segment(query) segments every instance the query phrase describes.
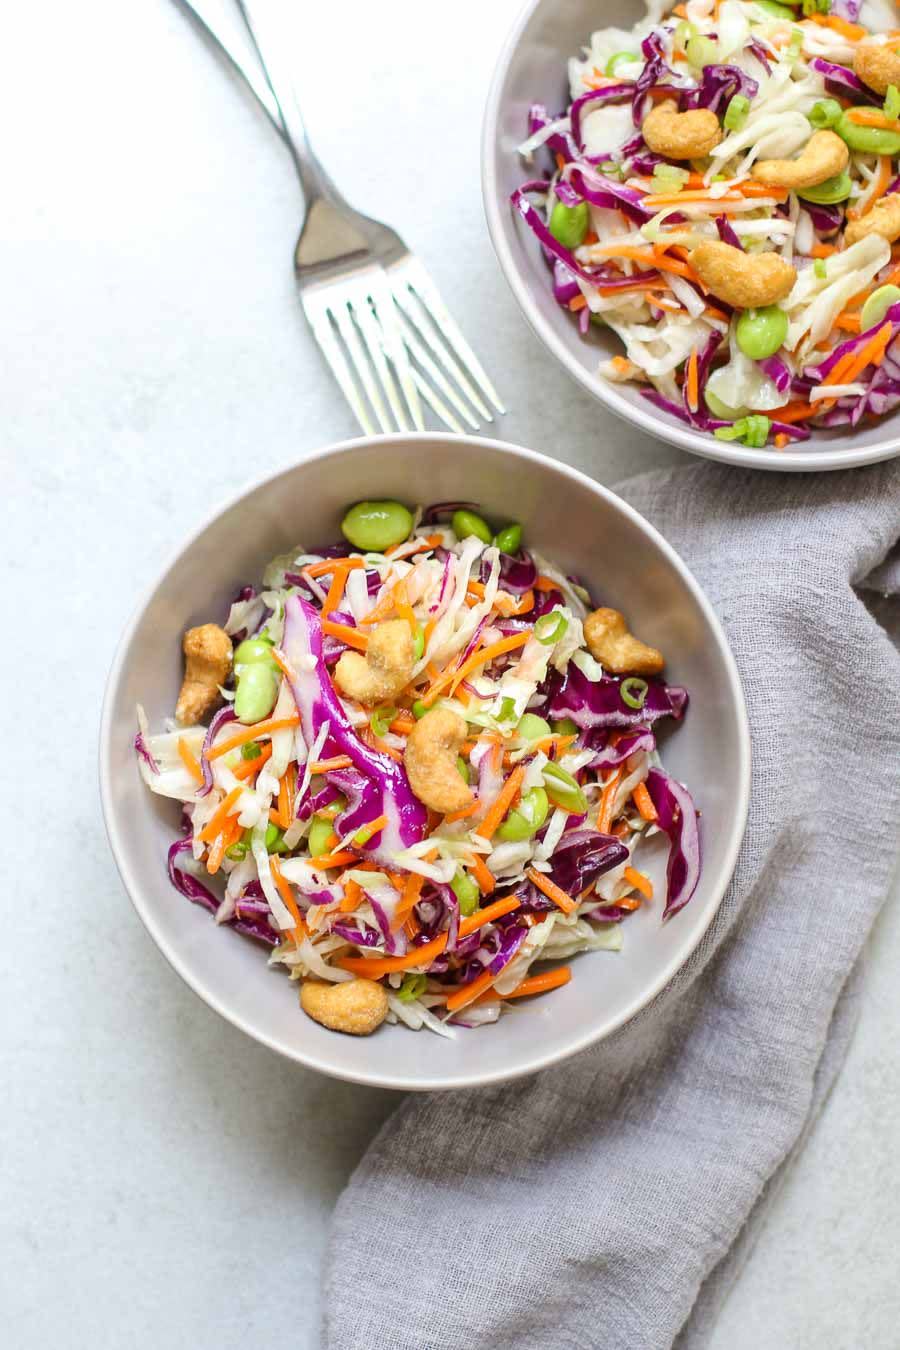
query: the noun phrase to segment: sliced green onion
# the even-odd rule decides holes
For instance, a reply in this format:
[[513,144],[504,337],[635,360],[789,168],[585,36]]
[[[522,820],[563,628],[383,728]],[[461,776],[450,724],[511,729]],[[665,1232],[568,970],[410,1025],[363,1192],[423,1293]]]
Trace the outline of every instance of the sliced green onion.
[[753,414],[739,419],[729,426],[718,428],[713,432],[716,438],[726,441],[734,441],[741,440],[750,448],[761,448],[765,445],[768,438],[771,426],[770,419],[761,414]]
[[618,65],[640,61],[642,59],[631,52],[623,51],[619,51],[609,58],[605,68],[605,73],[608,77],[614,75]]
[[822,280],[826,279],[827,275],[825,260],[818,258],[814,260],[813,268],[815,276],[819,279]]
[[322,856],[328,852],[329,844],[333,831],[332,820],[320,814],[315,814],[311,822],[307,842],[311,856],[315,857]]
[[807,116],[812,126],[817,129],[829,129],[836,125],[843,111],[841,105],[834,99],[830,98],[816,102]]
[[501,722],[509,720],[516,714],[515,699],[508,696],[502,698],[499,711],[496,715],[496,720]]
[[407,973],[404,977],[399,989],[395,991],[395,995],[402,1003],[411,1002],[417,999],[424,993],[427,986],[427,976],[422,973]]
[[636,677],[629,677],[623,681],[620,687],[620,695],[624,703],[632,709],[639,710],[643,708],[649,690],[649,686],[646,680]]
[[260,757],[262,753],[262,747],[259,742],[251,741],[242,745],[241,750],[241,758],[248,761],[254,760]]
[[748,97],[741,95],[735,95],[729,102],[723,119],[723,123],[726,129],[732,131],[739,131],[746,121],[750,108],[750,103]]
[[471,780],[471,773],[470,766],[462,756],[458,756],[456,763],[457,770],[467,785]]
[[900,116],[900,89],[895,85],[889,85],[883,105],[884,115],[891,120],[897,120]]
[[369,721],[371,729],[376,737],[383,738],[397,714],[397,709],[392,706],[385,706],[374,709],[370,715]]
[[352,836],[352,844],[356,847],[360,847],[364,845],[377,833],[385,827],[376,823],[375,825],[370,824],[362,827]]
[[239,840],[225,849],[225,855],[229,860],[237,862],[245,859],[249,851],[249,845],[243,840]]
[[478,906],[480,892],[477,885],[466,872],[459,870],[450,884],[457,898],[459,905],[460,914],[465,917],[473,914]]
[[802,48],[804,37],[803,31],[799,28],[794,28],[790,39],[789,48],[789,54],[794,61],[799,57]]
[[417,661],[422,657],[425,645],[425,635],[423,625],[418,625],[414,636],[413,645],[413,650],[414,660]]
[[573,776],[553,762],[548,762],[543,768],[543,782],[547,795],[552,802],[572,814],[580,815],[587,811],[587,800],[581,788]]
[[690,177],[689,171],[674,165],[663,163],[653,166],[652,183],[653,189],[657,191],[678,192],[686,185]]
[[831,0],[802,0],[802,13],[807,17],[818,13],[825,14],[829,14],[831,7]]
[[540,617],[534,625],[534,635],[542,645],[552,645],[561,639],[565,634],[568,628],[568,620],[560,611],[556,610]]
[[415,700],[412,706],[412,712],[417,721],[422,719],[430,709],[422,700]]

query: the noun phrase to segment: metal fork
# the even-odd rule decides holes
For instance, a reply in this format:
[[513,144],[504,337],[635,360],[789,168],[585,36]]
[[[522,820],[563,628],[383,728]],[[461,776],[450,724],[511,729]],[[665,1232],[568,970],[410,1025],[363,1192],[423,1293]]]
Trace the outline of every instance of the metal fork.
[[506,412],[491,381],[452,317],[423,266],[392,228],[357,211],[346,202],[319,162],[310,145],[292,83],[283,36],[272,16],[272,7],[255,0],[236,0],[262,71],[254,71],[193,0],[178,0],[249,86],[292,154],[305,199],[305,215],[293,256],[303,309],[314,335],[363,431],[424,429],[420,398],[454,432],[464,431],[454,412],[474,430],[479,428],[478,416],[493,421],[488,402],[500,413]]

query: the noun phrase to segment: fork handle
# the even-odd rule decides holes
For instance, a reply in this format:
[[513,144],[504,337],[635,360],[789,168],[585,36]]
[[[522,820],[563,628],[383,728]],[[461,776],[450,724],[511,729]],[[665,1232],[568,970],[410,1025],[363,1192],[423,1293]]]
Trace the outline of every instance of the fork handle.
[[272,17],[272,0],[236,0],[279,113],[283,135],[293,158],[309,212],[316,200],[321,199],[343,205],[344,199],[321,165],[312,149],[298,104],[287,58],[283,33]]

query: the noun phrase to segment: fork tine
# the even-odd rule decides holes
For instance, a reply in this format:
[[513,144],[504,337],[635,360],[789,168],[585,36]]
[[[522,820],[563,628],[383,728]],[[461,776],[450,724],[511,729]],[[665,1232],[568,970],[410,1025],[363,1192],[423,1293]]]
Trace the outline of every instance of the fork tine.
[[334,302],[332,312],[354,367],[368,397],[382,432],[387,434],[393,430],[379,390],[372,374],[371,368],[362,347],[356,325],[353,321],[349,299],[345,296],[342,303]]
[[411,368],[411,377],[422,398],[449,429],[457,434],[464,434],[464,429],[462,425],[415,368]]
[[381,347],[390,361],[401,386],[407,406],[417,430],[424,431],[424,420],[416,385],[413,380],[406,347],[400,329],[400,312],[386,277],[383,272],[371,289],[376,318],[380,326],[382,339]]
[[[402,335],[411,355],[456,410],[473,430],[478,430],[480,426],[465,403],[432,359],[419,340],[413,327],[402,311],[398,309],[398,314]],[[416,381],[420,389],[424,381]],[[434,409],[434,402],[430,404]]]
[[437,328],[445,337],[499,413],[505,414],[506,410],[498,395],[494,386],[474,352],[451,315],[425,268],[414,258],[406,270],[412,287],[428,311]]
[[327,311],[319,308],[308,303],[304,303],[304,308],[315,338],[362,430],[367,435],[376,435],[376,428],[359,393],[340,347],[334,336],[334,332]]
[[401,306],[417,332],[456,382],[480,415],[488,422],[493,421],[492,414],[476,389],[455,359],[446,343],[442,341],[419,298],[412,289],[406,289],[400,300]]
[[353,305],[352,311],[364,341],[367,352],[389,403],[398,430],[402,432],[411,430],[408,417],[401,403],[398,391],[385,354],[386,334],[374,311],[368,294],[360,297]]

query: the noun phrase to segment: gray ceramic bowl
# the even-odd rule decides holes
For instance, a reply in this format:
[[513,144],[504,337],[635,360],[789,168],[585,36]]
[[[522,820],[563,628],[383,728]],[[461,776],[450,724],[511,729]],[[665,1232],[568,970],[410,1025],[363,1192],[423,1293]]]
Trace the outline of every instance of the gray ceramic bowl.
[[[694,578],[660,535],[618,497],[572,469],[510,444],[461,437],[414,435],[353,441],[324,450],[242,492],[189,538],[144,599],[123,637],[110,674],[102,720],[100,762],[102,800],[109,838],[123,881],[144,924],[164,955],[201,998],[246,1033],[291,1058],[339,1078],[404,1089],[439,1089],[493,1083],[540,1069],[608,1035],[645,1005],[683,964],[710,923],[731,875],[745,823],[749,786],[749,741],[741,686],[723,632]],[[480,501],[487,517],[522,520],[527,541],[586,578],[598,597],[627,613],[637,631],[667,654],[671,680],[689,687],[693,705],[663,752],[668,769],[692,786],[703,813],[704,866],[699,888],[688,907],[663,926],[657,902],[627,920],[623,952],[585,954],[574,958],[571,984],[479,1030],[460,1030],[454,1042],[386,1025],[368,1040],[328,1032],[300,1012],[296,985],[266,966],[266,955],[254,942],[214,925],[208,914],[185,900],[167,883],[165,860],[180,814],[180,805],[152,795],[140,781],[132,748],[136,702],[142,702],[155,727],[173,710],[181,678],[180,637],[186,626],[221,618],[239,587],[258,579],[268,559],[302,541],[309,546],[335,541],[346,505],[367,496],[395,496],[412,504],[463,498]],[[665,852],[654,859],[655,879],[663,884]]]
[[692,430],[677,419],[654,408],[630,385],[613,385],[596,374],[598,363],[623,350],[614,335],[594,329],[582,340],[575,323],[553,300],[549,272],[533,234],[509,206],[510,193],[532,174],[515,151],[526,135],[528,105],[541,101],[554,113],[568,104],[567,60],[586,44],[592,31],[604,26],[630,27],[646,13],[642,0],[610,0],[599,6],[595,0],[528,0],[499,56],[485,114],[482,150],[482,185],[489,232],[503,272],[528,322],[549,351],[578,382],[610,410],[647,433],[696,454],[734,464],[785,471],[829,470],[874,463],[900,454],[900,413],[872,426],[857,429],[851,434],[815,433],[810,440],[786,451],[755,450]]

